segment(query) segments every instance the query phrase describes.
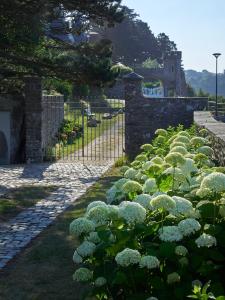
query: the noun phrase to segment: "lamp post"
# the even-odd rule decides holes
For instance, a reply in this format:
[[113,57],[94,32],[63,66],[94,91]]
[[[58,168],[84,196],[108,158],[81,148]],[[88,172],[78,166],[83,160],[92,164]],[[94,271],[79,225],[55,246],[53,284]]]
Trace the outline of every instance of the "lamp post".
[[213,55],[216,59],[216,107],[215,111],[217,117],[218,115],[218,59],[221,55],[221,53],[214,53]]

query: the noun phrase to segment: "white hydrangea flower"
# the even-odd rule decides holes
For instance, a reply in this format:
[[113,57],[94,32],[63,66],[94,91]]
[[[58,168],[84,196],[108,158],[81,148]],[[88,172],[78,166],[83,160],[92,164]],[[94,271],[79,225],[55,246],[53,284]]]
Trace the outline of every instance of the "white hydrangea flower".
[[95,244],[97,244],[101,242],[101,239],[99,237],[97,232],[91,232],[87,238],[86,239],[86,240]]
[[221,215],[224,219],[225,215],[225,205],[221,205],[219,209],[219,210],[220,217]]
[[119,217],[123,218],[128,224],[141,223],[142,223],[145,221],[146,215],[146,209],[139,204],[134,202],[125,201],[121,203],[119,207]]
[[87,207],[86,211],[89,212],[92,208],[100,206],[107,207],[107,204],[105,202],[101,201],[94,201],[90,203]]
[[225,174],[217,172],[214,172],[205,177],[204,178],[201,183],[200,189],[208,189],[212,192],[216,193],[220,193],[225,191]]
[[118,218],[119,212],[119,207],[115,205],[108,205],[108,214],[109,218],[113,220]]
[[152,163],[151,167],[150,167],[149,171],[154,172],[152,173],[160,172],[163,166],[158,164]]
[[[155,141],[157,144],[161,144],[165,143],[166,139],[166,137],[162,136],[158,136],[155,140]],[[159,148],[158,150],[160,150]]]
[[145,151],[146,152],[150,152],[154,149],[152,145],[150,144],[145,144],[141,146],[141,150]]
[[184,198],[175,196],[172,197],[176,204],[176,207],[172,209],[169,210],[169,212],[175,216],[183,215],[186,214],[192,210],[193,210],[193,208],[192,203],[188,200]]
[[177,137],[177,135],[173,135],[168,141],[169,144],[173,143],[174,141]]
[[139,170],[136,176],[135,175],[135,180],[140,181],[141,181],[141,179],[143,175],[144,174],[140,171]]
[[177,147],[173,147],[170,152],[171,153],[175,152],[179,153],[183,155],[187,155],[188,153],[187,149],[185,147],[179,146],[175,146]]
[[156,192],[150,197],[154,198],[161,195],[167,195],[167,193],[159,191]]
[[214,152],[212,148],[208,146],[203,146],[199,148],[198,147],[197,152],[207,155],[206,156],[212,157],[212,156]]
[[163,209],[168,211],[176,208],[176,204],[175,200],[171,197],[167,195],[159,195],[151,200],[150,203],[153,208],[153,209],[157,210],[158,209]]
[[77,249],[78,250],[76,250],[78,254],[82,257],[87,257],[93,255],[93,254],[96,249],[96,245],[93,243],[88,241],[84,241]]
[[120,179],[114,183],[114,186],[119,190],[121,190],[124,184],[130,180],[126,178],[121,178],[123,179]]
[[136,198],[134,200],[134,202],[136,202],[143,206],[145,209],[149,209],[152,210],[152,205],[151,207],[150,200],[153,198],[148,194],[143,194],[136,196]]
[[204,247],[205,247],[209,248],[217,245],[217,241],[216,238],[208,234],[203,233],[195,242],[199,248]]
[[181,266],[188,266],[189,262],[189,260],[185,257],[183,257],[179,259],[179,264],[180,262]]
[[167,283],[170,284],[174,284],[178,282],[180,282],[180,275],[178,273],[174,272],[170,274],[167,276]]
[[201,217],[200,211],[198,209],[195,209],[191,210],[187,212],[184,214],[186,218],[196,219],[200,219]]
[[198,170],[197,166],[195,166],[194,160],[190,158],[186,158],[184,163],[179,165],[179,169],[180,168],[182,172],[186,177],[191,176],[191,173],[195,173],[199,171]]
[[98,277],[95,281],[95,285],[96,287],[100,287],[104,286],[107,282],[106,278],[102,277]]
[[169,153],[165,158],[165,161],[169,164],[173,166],[175,166],[180,165],[185,163],[185,159],[180,153],[176,152],[171,152],[173,153]]
[[[129,168],[135,169],[136,172],[138,172],[138,170],[143,162],[142,162],[135,160],[131,163],[131,167]],[[133,177],[132,179],[134,179]],[[125,177],[125,174],[124,175]]]
[[181,136],[177,136],[173,141],[174,143],[179,142],[183,143],[187,145],[191,144],[190,143],[190,139],[188,137],[180,135]]
[[200,197],[201,198],[203,198],[209,196],[211,194],[211,190],[208,188],[200,188],[196,193],[196,195]]
[[196,156],[194,153],[188,153],[188,154],[184,156],[187,158],[189,158],[194,160]]
[[208,140],[204,138],[200,137],[193,137],[190,141],[193,146],[197,146],[200,147],[206,145],[208,142]]
[[157,156],[153,158],[152,158],[150,162],[154,164],[162,165],[164,162],[164,161],[161,157]]
[[83,262],[83,258],[76,252],[78,251],[75,251],[73,257],[73,261],[77,264],[81,264]]
[[134,159],[137,161],[141,162],[145,162],[147,160],[147,156],[145,154],[141,154],[139,155]]
[[115,259],[118,265],[122,266],[123,267],[127,267],[131,265],[138,264],[140,263],[141,257],[141,253],[140,255],[139,251],[127,248],[120,252],[116,255]]
[[159,231],[159,236],[160,240],[167,242],[171,242],[180,241],[183,239],[183,235],[181,233],[178,227],[176,226],[163,226]]
[[142,185],[135,181],[130,180],[124,184],[122,188],[123,192],[127,194],[131,192],[141,192],[142,190]]
[[70,233],[76,236],[77,237],[81,236],[80,235],[89,233],[95,230],[95,223],[91,221],[86,218],[82,217],[84,218],[79,218],[73,221],[70,225]]
[[173,142],[170,146],[170,148],[171,150],[176,147],[179,146],[183,147],[184,148],[188,147],[187,146],[186,144],[179,142]]
[[150,297],[145,300],[158,300],[158,298],[154,297]]
[[86,268],[80,268],[77,270],[76,271],[73,276],[73,279],[78,282],[86,282],[90,281],[93,277],[93,272]]
[[142,167],[142,168],[144,171],[148,171],[152,165],[153,163],[150,161],[148,161],[144,163]]
[[147,175],[143,175],[141,178],[142,181],[145,182],[148,180],[148,176]]
[[108,207],[106,206],[97,206],[92,208],[87,212],[86,217],[91,220],[98,226],[105,225],[109,219],[108,212]]
[[106,195],[107,203],[111,203],[115,200],[116,196],[116,194],[120,191],[114,186],[111,187],[111,188],[106,191]]
[[190,134],[186,131],[182,131],[178,132],[177,136],[184,136],[190,139],[191,138]]
[[122,166],[120,169],[120,171],[124,176],[125,172],[130,168],[128,166]]
[[185,182],[186,182],[186,178],[181,169],[176,167],[175,168],[171,167],[169,168],[168,168],[162,173],[164,174],[168,174],[166,175],[170,174],[174,176],[174,180],[180,183]]
[[131,180],[134,180],[138,172],[138,171],[132,168],[130,168],[125,172],[124,177]]
[[160,136],[167,137],[168,136],[168,132],[164,129],[157,129],[155,132],[155,134]]
[[149,179],[147,179],[144,184],[143,188],[143,192],[146,193],[153,193],[157,191],[157,187],[156,180],[153,178]]
[[201,229],[201,225],[200,224],[197,220],[189,218],[184,220],[183,220],[178,223],[178,227],[181,232],[183,235],[184,236],[188,236],[195,233]]
[[160,262],[157,257],[153,256],[143,256],[140,261],[139,266],[140,264],[140,268],[145,268],[150,269],[159,268],[160,264]]
[[181,245],[179,247],[178,245],[175,249],[175,254],[179,256],[185,256],[189,253],[188,252],[187,248]]

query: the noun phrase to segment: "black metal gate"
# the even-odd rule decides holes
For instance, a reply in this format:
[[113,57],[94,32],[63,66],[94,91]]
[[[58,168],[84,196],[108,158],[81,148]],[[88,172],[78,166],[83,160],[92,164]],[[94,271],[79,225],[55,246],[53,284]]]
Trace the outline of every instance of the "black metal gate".
[[43,131],[43,143],[44,157],[46,161],[67,160],[65,161],[80,160],[94,160],[98,161],[105,160],[116,160],[124,155],[124,145],[125,101],[118,99],[109,99],[98,101],[95,99],[88,99],[77,102],[65,102],[64,106],[60,103],[55,102],[49,103],[44,108],[45,127]]

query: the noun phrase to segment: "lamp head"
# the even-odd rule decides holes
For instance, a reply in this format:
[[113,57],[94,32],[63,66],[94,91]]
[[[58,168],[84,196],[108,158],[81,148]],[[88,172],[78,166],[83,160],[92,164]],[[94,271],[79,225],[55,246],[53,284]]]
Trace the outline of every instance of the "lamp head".
[[214,53],[213,56],[217,59],[220,55],[221,57],[221,53]]

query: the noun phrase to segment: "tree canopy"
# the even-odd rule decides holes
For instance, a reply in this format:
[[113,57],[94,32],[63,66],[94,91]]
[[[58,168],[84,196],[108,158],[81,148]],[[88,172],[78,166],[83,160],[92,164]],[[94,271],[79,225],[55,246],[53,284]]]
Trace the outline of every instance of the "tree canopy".
[[103,37],[108,39],[112,41],[113,47],[113,58],[114,62],[120,62],[127,65],[132,66],[136,64],[141,64],[145,61],[150,58],[152,60],[157,59],[158,62],[161,62],[163,57],[168,54],[172,51],[176,50],[176,44],[170,40],[166,34],[162,33],[156,37],[151,30],[148,24],[139,19],[137,14],[131,8],[125,7],[125,17],[122,23],[117,24],[112,28],[105,27],[104,29],[100,27],[96,29]]
[[[121,0],[94,0],[24,0],[1,0],[0,5],[0,43],[1,47],[0,52],[0,75],[2,83],[10,77],[19,76],[23,76],[27,74],[35,74],[48,77],[55,77],[72,81],[84,81],[93,80],[96,84],[100,81],[106,81],[111,79],[112,75],[110,73],[111,65],[110,61],[111,55],[111,44],[107,41],[101,41],[96,44],[90,44],[82,43],[77,46],[66,44],[60,41],[53,41],[46,38],[46,31],[50,23],[58,17],[63,12],[64,16],[69,19],[68,24],[77,23],[82,15],[85,21],[80,24],[86,28],[80,30],[87,30],[87,26],[91,21],[100,25],[105,24],[112,26],[123,19],[123,7],[121,7]],[[71,26],[66,26],[59,28],[67,34],[75,28]]]
[[171,41],[169,37],[164,33],[160,33],[157,37],[158,46],[160,50],[160,55],[159,60],[162,60],[165,56],[169,55],[172,51],[176,51],[177,50],[177,46],[176,46],[175,42]]

